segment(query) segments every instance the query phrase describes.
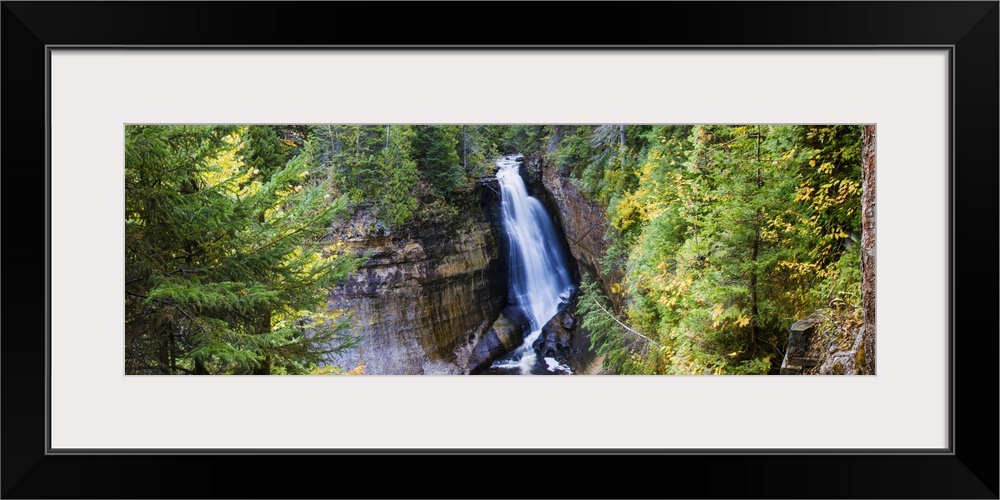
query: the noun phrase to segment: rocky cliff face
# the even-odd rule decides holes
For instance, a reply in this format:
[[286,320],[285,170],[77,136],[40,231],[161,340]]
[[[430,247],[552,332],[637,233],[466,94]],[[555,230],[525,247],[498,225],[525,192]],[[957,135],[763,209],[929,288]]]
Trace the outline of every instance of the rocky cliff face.
[[538,179],[544,188],[545,194],[564,233],[572,256],[598,278],[602,285],[608,285],[618,277],[606,275],[601,268],[600,260],[606,253],[612,242],[606,237],[608,227],[604,207],[586,199],[570,178],[558,174],[555,167],[535,157],[528,160],[528,179]]
[[361,338],[359,347],[332,357],[330,363],[349,369],[363,364],[365,374],[469,374],[472,364],[484,362],[482,348],[476,349],[505,305],[507,293],[506,271],[498,242],[502,237],[496,217],[500,198],[485,186],[480,186],[481,210],[472,210],[451,228],[430,227],[409,238],[389,234],[368,210],[360,209],[345,223],[335,228],[334,237],[346,242],[349,250],[368,256],[367,262],[348,278],[346,282],[330,292],[329,307],[354,311],[354,332]]

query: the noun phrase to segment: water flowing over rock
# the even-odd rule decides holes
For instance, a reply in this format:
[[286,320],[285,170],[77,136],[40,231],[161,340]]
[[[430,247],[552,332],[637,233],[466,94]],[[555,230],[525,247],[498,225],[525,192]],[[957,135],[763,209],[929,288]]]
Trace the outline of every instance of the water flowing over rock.
[[[495,366],[510,367],[516,365],[522,374],[529,374],[537,370],[539,363],[535,345],[546,323],[564,307],[575,288],[559,234],[543,204],[536,198],[529,195],[524,181],[519,171],[523,156],[506,156],[498,162],[498,178],[502,194],[501,215],[508,242],[508,271],[511,303],[526,314],[528,322],[529,333],[520,348]],[[569,367],[542,352],[545,369],[551,372],[569,372]]]
[[[594,373],[588,335],[576,325],[573,309],[576,270],[561,231],[541,201],[530,195],[522,177],[523,159],[519,154],[499,160],[497,178],[478,185],[482,210],[464,217],[457,228],[429,227],[408,238],[385,229],[368,209],[358,209],[347,223],[338,226],[334,236],[348,244],[348,249],[368,256],[368,260],[345,283],[330,293],[329,307],[354,311],[354,332],[361,338],[359,347],[331,357],[330,362],[348,369],[363,364],[365,374],[545,373],[550,374]],[[537,181],[533,186],[541,196],[552,198]]]
[[517,348],[523,343],[525,329],[518,317],[519,310],[515,307],[507,307],[490,327],[479,339],[473,349],[468,361],[468,369],[469,373],[475,373],[487,368],[492,361]]

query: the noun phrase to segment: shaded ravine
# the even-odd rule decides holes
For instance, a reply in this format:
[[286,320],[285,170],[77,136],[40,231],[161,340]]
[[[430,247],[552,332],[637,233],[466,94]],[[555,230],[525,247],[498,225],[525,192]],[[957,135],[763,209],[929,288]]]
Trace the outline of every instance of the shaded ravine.
[[501,214],[503,226],[508,240],[508,277],[511,305],[524,314],[528,324],[528,332],[520,346],[493,363],[492,368],[502,373],[541,374],[572,373],[570,368],[550,357],[539,357],[533,345],[539,338],[546,323],[564,308],[576,289],[564,253],[560,232],[556,231],[550,216],[541,202],[528,194],[527,187],[519,172],[520,163],[524,158],[520,155],[508,155],[499,160],[497,176],[501,190]]

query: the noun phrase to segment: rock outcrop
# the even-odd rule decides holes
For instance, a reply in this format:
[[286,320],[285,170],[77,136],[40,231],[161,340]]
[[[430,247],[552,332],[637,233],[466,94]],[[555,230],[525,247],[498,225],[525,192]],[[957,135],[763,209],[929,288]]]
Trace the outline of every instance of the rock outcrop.
[[608,226],[604,207],[588,200],[570,178],[559,174],[554,166],[531,157],[529,168],[535,171],[540,171],[540,179],[550,203],[556,210],[557,223],[562,228],[572,255],[577,261],[598,277],[603,282],[609,283],[616,278],[604,275],[600,261],[606,253],[612,242],[606,237]]
[[492,361],[515,349],[522,344],[525,334],[525,326],[517,316],[518,309],[512,307],[506,307],[501,313],[493,324],[477,338],[467,362],[467,369],[469,373],[478,373],[488,368]]
[[564,309],[553,317],[543,328],[542,333],[535,344],[536,349],[545,357],[552,357],[559,363],[570,367],[574,374],[597,374],[601,364],[594,352],[590,350],[589,335],[587,331],[579,327],[576,309],[578,297],[574,296]]
[[329,307],[353,312],[354,332],[360,337],[359,347],[331,356],[329,363],[348,369],[363,365],[365,374],[461,374],[490,357],[492,350],[484,345],[484,336],[498,336],[490,329],[506,304],[507,274],[501,254],[501,235],[494,217],[500,200],[485,186],[480,186],[481,210],[471,210],[450,228],[432,225],[411,237],[395,235],[384,229],[368,209],[358,209],[348,221],[335,227],[334,238],[346,242],[347,250],[368,256],[367,261],[329,295]]
[[817,336],[818,327],[824,324],[826,320],[821,314],[815,313],[807,318],[797,321],[790,327],[788,342],[785,354],[780,370],[780,375],[798,375],[819,365],[823,353],[822,342],[817,342]]
[[858,319],[835,310],[818,310],[807,317],[795,323],[790,327],[788,344],[780,370],[781,375],[819,374],[823,375],[864,374],[873,374],[865,360],[869,353],[866,348],[864,327]]

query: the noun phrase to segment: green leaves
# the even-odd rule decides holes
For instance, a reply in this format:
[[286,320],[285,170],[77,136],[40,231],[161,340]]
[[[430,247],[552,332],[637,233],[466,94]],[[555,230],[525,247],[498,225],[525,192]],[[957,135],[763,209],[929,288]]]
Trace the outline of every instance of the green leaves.
[[443,197],[465,182],[465,176],[459,152],[461,145],[461,127],[448,125],[434,126],[418,126],[414,139],[414,146],[418,168],[423,176],[433,185],[437,194]]
[[413,143],[415,139],[415,127],[403,125],[369,126],[331,126],[314,126],[311,137],[317,149],[316,154],[322,159],[319,168],[333,180],[333,190],[345,194],[353,204],[366,204],[374,206],[377,216],[388,228],[395,230],[407,223],[416,213],[418,201],[414,194],[418,187],[418,173]]
[[301,137],[294,127],[128,126],[126,130],[126,366],[129,373],[268,373],[273,368],[282,373],[306,373],[327,353],[351,345],[350,339],[341,335],[345,328],[343,317],[335,324],[314,320],[313,315],[325,309],[326,290],[344,278],[360,260],[342,253],[332,254],[324,237],[344,201],[330,198],[328,182],[310,179],[309,172],[319,165],[312,146],[294,140]]
[[[626,137],[624,152],[609,148],[610,126],[562,128],[561,138],[547,158],[561,171],[568,171],[589,191],[589,197],[607,207],[613,244],[604,259],[605,272],[624,267],[622,311],[631,326],[653,337],[663,348],[637,352],[622,343],[621,329],[608,322],[604,314],[581,303],[596,348],[616,371],[630,373],[766,373],[782,353],[788,325],[829,300],[829,296],[860,296],[860,275],[842,260],[851,234],[860,232],[860,128],[851,126],[809,126],[703,125],[691,127],[659,126]],[[595,293],[596,288],[584,288],[584,298]],[[616,283],[604,283],[604,288],[620,286]]]

